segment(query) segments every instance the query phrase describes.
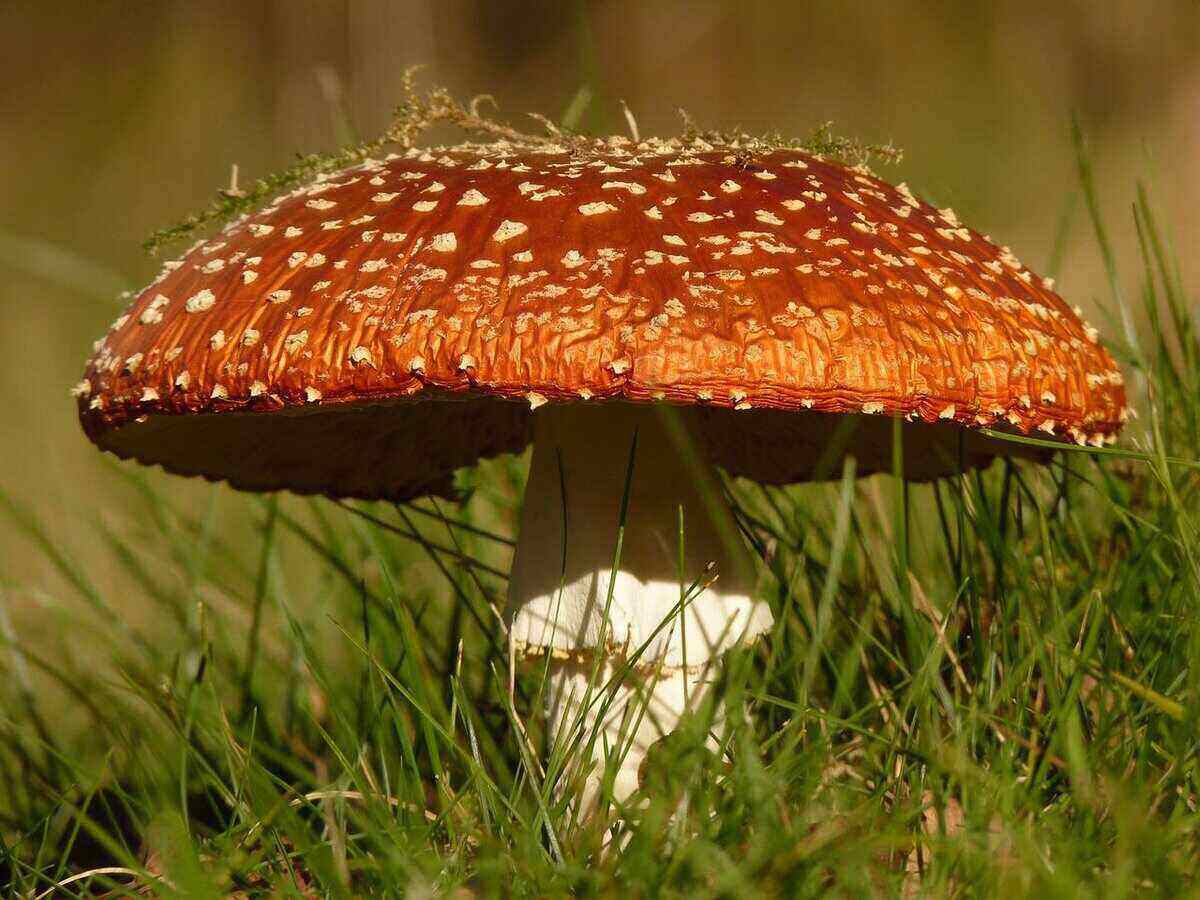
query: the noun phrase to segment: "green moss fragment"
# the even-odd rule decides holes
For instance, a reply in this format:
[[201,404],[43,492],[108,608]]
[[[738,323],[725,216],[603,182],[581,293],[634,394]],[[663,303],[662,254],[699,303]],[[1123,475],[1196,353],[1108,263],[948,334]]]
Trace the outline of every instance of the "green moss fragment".
[[[542,115],[530,112],[528,117],[541,126],[541,133],[527,133],[483,115],[483,106],[496,104],[490,95],[478,95],[465,105],[440,86],[423,93],[417,89],[416,76],[420,66],[407,68],[400,82],[401,99],[387,128],[376,138],[332,152],[299,155],[285,170],[261,177],[246,189],[238,188],[235,178],[205,209],[191,214],[177,224],[155,231],[142,245],[151,255],[213,226],[220,225],[258,209],[269,200],[325,172],[331,172],[362,163],[392,145],[405,150],[414,146],[422,134],[435,124],[448,123],[469,134],[507,141],[519,146],[555,145],[585,149],[596,137],[564,130]],[[821,124],[807,138],[790,138],[777,133],[755,135],[740,131],[702,130],[682,108],[682,141],[738,146],[740,159],[751,163],[756,156],[778,150],[798,150],[848,165],[866,167],[871,161],[898,162],[902,152],[890,145],[869,145],[834,133],[831,122]]]

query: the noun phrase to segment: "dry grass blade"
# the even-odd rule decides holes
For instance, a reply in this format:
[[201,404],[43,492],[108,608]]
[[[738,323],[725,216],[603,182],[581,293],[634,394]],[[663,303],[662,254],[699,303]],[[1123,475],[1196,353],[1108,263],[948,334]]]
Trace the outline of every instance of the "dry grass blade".
[[126,876],[136,879],[161,883],[169,888],[174,889],[170,881],[161,876],[128,868],[111,866],[95,868],[70,876],[55,883],[40,893],[33,896],[32,900],[44,900],[72,884],[96,877],[113,875]]

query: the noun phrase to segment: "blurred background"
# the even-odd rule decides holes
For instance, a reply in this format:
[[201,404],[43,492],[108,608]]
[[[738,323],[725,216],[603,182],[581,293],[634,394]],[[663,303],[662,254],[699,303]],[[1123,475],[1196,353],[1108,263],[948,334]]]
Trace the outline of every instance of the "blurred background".
[[[146,283],[158,267],[139,247],[149,233],[206,204],[237,162],[245,179],[281,168],[294,153],[328,149],[385,126],[405,67],[425,62],[424,83],[446,85],[461,97],[488,92],[513,122],[527,109],[558,119],[576,97],[591,97],[582,121],[589,130],[625,130],[619,100],[628,102],[644,134],[673,132],[682,105],[704,126],[805,133],[827,119],[842,133],[904,148],[904,162],[880,174],[909,184],[1013,249],[1034,268],[1057,267],[1061,292],[1113,336],[1118,327],[1098,309],[1110,294],[1077,184],[1069,121],[1077,115],[1093,151],[1099,189],[1129,291],[1136,291],[1136,241],[1129,210],[1138,179],[1145,179],[1187,266],[1200,233],[1194,213],[1200,187],[1200,7],[1193,2],[1055,0],[823,3],[696,0],[277,0],[6,2],[0,15],[0,382],[5,392],[0,438],[0,489],[41,518],[47,533],[106,594],[134,591],[109,564],[97,527],[123,515],[121,478],[82,438],[69,393],[91,345],[124,305],[118,294]],[[32,641],[54,629],[61,577],[0,517],[0,626]],[[153,473],[152,480],[172,496],[231,519],[243,508],[229,496]],[[1194,295],[1200,266],[1182,273]]]

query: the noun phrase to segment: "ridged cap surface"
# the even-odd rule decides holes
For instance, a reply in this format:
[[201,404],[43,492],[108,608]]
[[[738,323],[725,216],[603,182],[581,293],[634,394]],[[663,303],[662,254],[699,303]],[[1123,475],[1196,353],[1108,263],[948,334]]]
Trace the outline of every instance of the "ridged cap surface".
[[667,401],[709,407],[709,455],[735,473],[778,483],[811,477],[834,420],[816,413],[862,415],[862,425],[849,444],[867,470],[890,467],[890,424],[875,417],[904,416],[912,422],[910,474],[926,478],[1012,449],[954,428],[987,426],[1094,444],[1114,436],[1127,414],[1121,374],[1090,326],[1009,251],[875,175],[789,149],[756,152],[698,142],[610,140],[579,147],[466,144],[393,156],[319,179],[196,246],[142,291],[97,346],[77,392],[84,431],[102,448],[185,474],[200,474],[251,489],[281,488],[343,496],[404,498],[439,489],[455,467],[525,446],[530,410],[545,402]]

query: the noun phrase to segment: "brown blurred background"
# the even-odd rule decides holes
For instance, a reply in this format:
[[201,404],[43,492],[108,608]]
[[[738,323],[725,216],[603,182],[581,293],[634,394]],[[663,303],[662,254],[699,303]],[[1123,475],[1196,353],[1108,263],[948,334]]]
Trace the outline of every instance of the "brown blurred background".
[[[645,134],[674,131],[680,105],[704,125],[802,133],[832,118],[839,131],[871,141],[893,141],[907,152],[902,165],[884,170],[1013,248],[1036,269],[1049,264],[1061,221],[1070,219],[1059,275],[1060,290],[1112,334],[1095,304],[1109,293],[1077,187],[1068,124],[1077,114],[1093,147],[1098,181],[1130,290],[1135,290],[1135,243],[1128,211],[1138,177],[1146,177],[1175,238],[1193,294],[1200,272],[1189,257],[1200,233],[1194,213],[1200,181],[1200,9],[1196,2],[962,2],[721,2],[717,0],[275,0],[7,2],[0,7],[0,379],[5,394],[0,439],[0,487],[42,515],[53,536],[104,588],[115,589],[92,524],[120,513],[114,474],[82,438],[69,394],[91,345],[122,306],[117,292],[141,286],[158,268],[138,247],[148,232],[206,204],[236,161],[246,177],[281,168],[294,152],[330,149],[353,134],[372,135],[385,125],[404,68],[426,62],[425,83],[446,85],[461,96],[490,92],[508,117],[532,109],[557,119],[583,86],[593,95],[583,124],[593,129],[624,129],[618,100],[627,101]],[[56,578],[9,524],[0,522],[0,596],[23,634],[52,628]],[[204,503],[201,489],[155,476],[167,492]]]

